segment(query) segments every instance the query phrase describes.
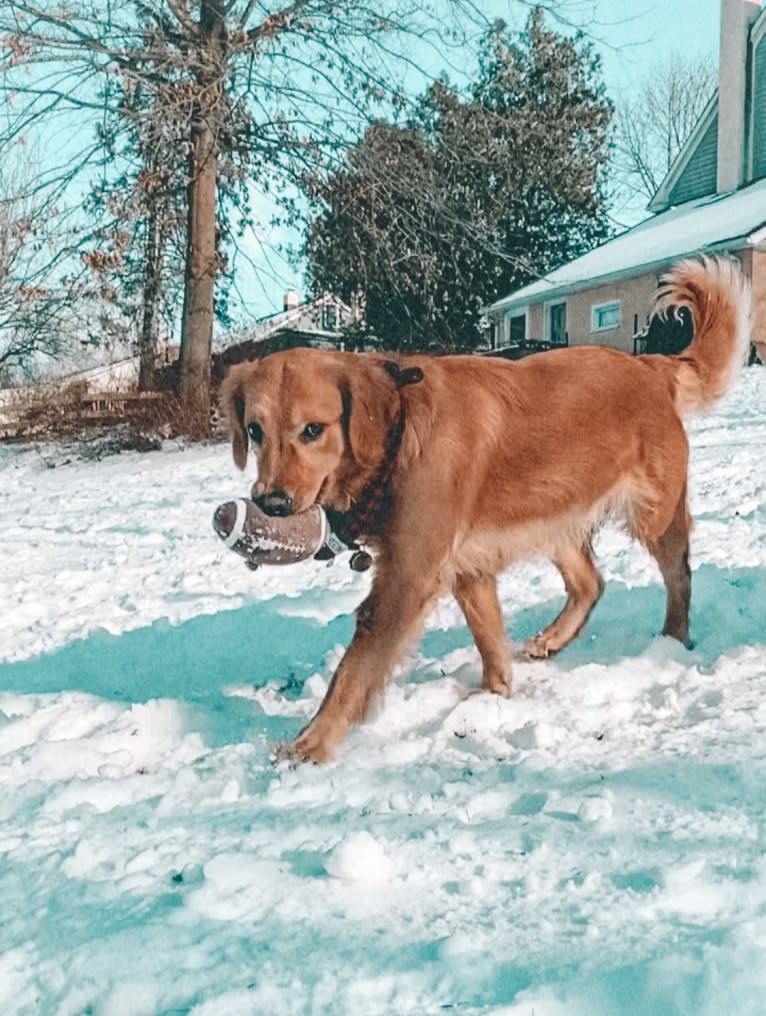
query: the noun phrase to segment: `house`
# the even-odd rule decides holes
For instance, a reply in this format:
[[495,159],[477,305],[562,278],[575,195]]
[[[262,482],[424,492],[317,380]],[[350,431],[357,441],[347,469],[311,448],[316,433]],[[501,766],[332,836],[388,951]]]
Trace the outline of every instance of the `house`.
[[227,367],[232,364],[265,356],[273,352],[296,347],[331,348],[343,348],[343,327],[359,321],[360,315],[341,300],[331,294],[325,294],[311,301],[301,303],[296,292],[290,291],[285,293],[283,310],[263,318],[256,322],[252,330],[241,336],[213,357],[213,380],[220,380]]
[[691,338],[688,322],[674,335],[658,335],[647,320],[660,276],[676,260],[699,252],[737,255],[752,282],[754,298],[753,338],[762,360],[766,360],[766,11],[757,0],[722,0],[718,87],[650,203],[651,217],[580,257],[491,305],[486,311],[492,324],[493,350],[512,357],[539,348],[561,345],[597,344],[634,352],[662,350],[677,351]]

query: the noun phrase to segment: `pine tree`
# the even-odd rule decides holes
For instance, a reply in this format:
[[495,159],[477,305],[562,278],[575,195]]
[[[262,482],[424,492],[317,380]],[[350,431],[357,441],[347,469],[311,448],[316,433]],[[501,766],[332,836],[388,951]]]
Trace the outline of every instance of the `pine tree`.
[[408,349],[466,349],[482,342],[481,307],[507,292],[573,258],[606,237],[605,185],[612,108],[601,82],[599,59],[583,36],[565,37],[545,28],[542,11],[534,9],[521,36],[515,39],[501,22],[484,39],[478,78],[466,97],[440,79],[424,94],[417,114],[404,126],[377,122],[348,153],[344,169],[324,179],[310,178],[306,187],[319,210],[311,226],[306,246],[312,283],[316,291],[331,290],[364,306],[368,327],[386,347]]

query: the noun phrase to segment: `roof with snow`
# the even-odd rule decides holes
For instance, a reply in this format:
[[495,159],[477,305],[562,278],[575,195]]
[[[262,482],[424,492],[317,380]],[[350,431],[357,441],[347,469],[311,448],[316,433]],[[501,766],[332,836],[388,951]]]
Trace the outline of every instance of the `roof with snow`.
[[766,247],[766,178],[744,188],[723,194],[716,194],[685,203],[644,221],[582,256],[491,305],[488,310],[503,310],[526,303],[550,299],[559,295],[615,280],[625,275],[662,266],[681,257],[703,252],[718,252],[743,246]]
[[323,329],[319,327],[314,319],[320,320],[323,308],[331,306],[343,312],[346,319],[353,319],[353,311],[341,300],[332,294],[327,293],[317,298],[262,317],[254,324],[249,337],[254,341],[262,341],[280,331],[287,329],[303,330],[308,329],[313,333],[323,331],[329,336],[338,336],[337,328]]

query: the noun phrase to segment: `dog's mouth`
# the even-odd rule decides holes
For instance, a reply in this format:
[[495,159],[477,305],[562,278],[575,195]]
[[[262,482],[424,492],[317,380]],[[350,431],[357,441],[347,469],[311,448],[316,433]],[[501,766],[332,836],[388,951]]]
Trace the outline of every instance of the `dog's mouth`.
[[353,503],[353,498],[351,493],[342,489],[332,489],[332,478],[328,478],[320,489],[314,502],[325,509],[330,509],[342,513],[350,511]]
[[295,510],[295,506],[292,496],[280,490],[257,494],[252,496],[252,500],[265,515],[272,517],[286,517],[292,515]]
[[347,511],[352,503],[350,495],[337,487],[332,474],[327,474],[313,496],[291,495],[282,490],[259,491],[255,483],[251,491],[251,498],[264,514],[273,517],[283,517],[305,513],[317,505],[325,509],[333,509],[340,512]]

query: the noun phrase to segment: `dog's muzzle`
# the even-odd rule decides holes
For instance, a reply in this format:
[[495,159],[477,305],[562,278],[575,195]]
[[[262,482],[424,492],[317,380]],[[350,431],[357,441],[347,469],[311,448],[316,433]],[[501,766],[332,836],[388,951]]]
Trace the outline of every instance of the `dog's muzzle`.
[[280,517],[292,515],[294,506],[292,497],[284,491],[274,491],[261,494],[253,498],[254,502],[266,515],[274,517]]

